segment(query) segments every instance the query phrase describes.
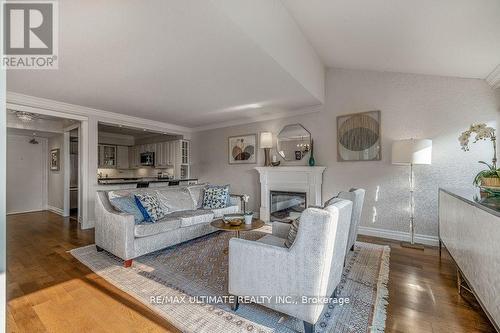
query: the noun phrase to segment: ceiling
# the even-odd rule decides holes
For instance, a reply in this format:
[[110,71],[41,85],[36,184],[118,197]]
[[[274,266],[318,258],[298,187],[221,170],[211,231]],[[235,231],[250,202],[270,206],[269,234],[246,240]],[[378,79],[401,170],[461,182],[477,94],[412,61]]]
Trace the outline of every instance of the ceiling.
[[75,0],[59,2],[59,70],[16,70],[7,72],[7,87],[9,91],[198,129],[211,128],[269,117],[297,114],[298,110],[320,104],[324,101],[324,66],[475,78],[485,78],[500,62],[500,0],[330,0],[278,0],[256,1],[232,0],[148,0],[147,5],[140,1],[128,0]]
[[494,0],[342,0],[282,0],[322,59],[326,66],[333,67],[388,71],[484,79],[500,62],[500,0]]
[[93,1],[85,0],[59,1],[60,22],[59,43],[59,70],[10,70],[7,75],[7,87],[9,91],[165,122],[188,127],[196,127],[259,115],[268,107],[280,110],[290,110],[320,104],[318,99],[261,47],[213,1],[181,0],[149,0],[146,6],[143,1],[125,0]]

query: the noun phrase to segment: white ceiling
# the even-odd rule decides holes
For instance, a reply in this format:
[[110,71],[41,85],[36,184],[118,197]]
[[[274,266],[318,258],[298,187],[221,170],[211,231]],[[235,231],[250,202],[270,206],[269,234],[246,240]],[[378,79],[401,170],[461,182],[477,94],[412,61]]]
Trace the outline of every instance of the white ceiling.
[[351,68],[474,78],[485,78],[500,62],[500,0],[312,0],[282,0],[318,53],[327,67]]
[[147,1],[121,0],[96,1],[76,0],[59,2],[60,21],[59,56],[59,70],[9,71],[7,79],[8,90],[34,96],[190,127],[196,127],[259,115],[263,109],[243,106],[256,104],[280,110],[296,109],[321,103],[303,85],[269,55],[212,1],[182,0],[151,0]]

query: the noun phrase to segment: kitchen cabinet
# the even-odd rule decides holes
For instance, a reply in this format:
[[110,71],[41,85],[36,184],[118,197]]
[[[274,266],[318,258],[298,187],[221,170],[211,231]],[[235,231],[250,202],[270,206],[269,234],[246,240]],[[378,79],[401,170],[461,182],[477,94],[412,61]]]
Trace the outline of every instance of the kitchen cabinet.
[[98,145],[98,167],[101,168],[116,168],[117,158],[117,146],[111,145],[105,145],[102,144]]
[[117,169],[128,169],[130,168],[129,155],[129,147],[125,146],[117,146],[117,163],[116,165]]
[[176,178],[181,179],[190,178],[190,141],[184,140],[178,140],[174,142],[175,146],[174,177]]
[[139,147],[137,146],[132,146],[129,150],[129,162],[130,168],[135,169],[139,168],[140,166],[140,158]]
[[170,142],[164,142],[156,144],[155,161],[157,167],[164,168],[171,166],[173,164],[170,158],[171,154],[170,153]]

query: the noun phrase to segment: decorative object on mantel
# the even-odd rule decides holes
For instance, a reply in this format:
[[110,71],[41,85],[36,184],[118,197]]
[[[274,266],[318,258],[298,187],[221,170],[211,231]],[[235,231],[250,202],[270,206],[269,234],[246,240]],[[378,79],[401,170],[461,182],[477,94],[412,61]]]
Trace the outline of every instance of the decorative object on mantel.
[[311,150],[310,157],[308,163],[310,167],[311,165],[311,167],[315,165],[314,152],[314,142],[312,138],[311,141]]
[[289,125],[286,125],[279,133],[277,137],[277,146],[278,154],[286,161],[296,161],[300,160],[310,151],[311,145],[311,136],[310,132],[305,129],[302,125],[298,124],[293,124]]
[[473,185],[480,187],[485,192],[492,194],[497,194],[500,190],[500,169],[497,169],[496,146],[496,142],[495,129],[483,123],[478,124],[472,124],[469,129],[460,134],[458,139],[460,143],[462,150],[469,151],[469,142],[472,135],[475,134],[473,144],[481,140],[491,140],[493,147],[493,153],[492,164],[489,164],[483,161],[479,161],[479,163],[486,165],[489,169],[480,171],[475,177],[473,181]]
[[248,135],[234,136],[228,138],[228,146],[229,164],[253,164],[257,163],[257,156],[256,152],[257,140],[257,134],[250,134]]
[[260,135],[260,143],[259,141],[260,148],[264,149],[265,160],[264,165],[265,166],[271,166],[270,152],[273,145],[272,133],[270,132],[261,132]]
[[368,161],[381,160],[381,146],[380,129],[381,111],[371,111],[340,116],[337,117],[337,161]]
[[50,152],[50,170],[53,171],[59,171],[60,169],[60,149],[52,149]]
[[392,146],[392,164],[399,165],[405,165],[410,166],[409,182],[410,200],[410,242],[402,242],[400,246],[424,250],[424,246],[420,244],[416,244],[414,239],[415,233],[414,206],[414,180],[413,165],[420,164],[431,164],[432,156],[432,140],[428,139],[410,139],[408,140],[403,140],[395,141]]

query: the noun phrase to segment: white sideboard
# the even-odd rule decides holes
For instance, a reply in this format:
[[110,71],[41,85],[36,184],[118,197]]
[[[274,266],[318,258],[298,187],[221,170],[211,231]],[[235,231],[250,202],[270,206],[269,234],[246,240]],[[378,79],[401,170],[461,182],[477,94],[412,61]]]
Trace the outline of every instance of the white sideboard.
[[457,265],[459,273],[459,278],[464,280],[497,330],[499,332],[500,320],[500,198],[494,199],[481,199],[475,190],[457,190],[439,189],[439,232],[440,246],[444,245]]

